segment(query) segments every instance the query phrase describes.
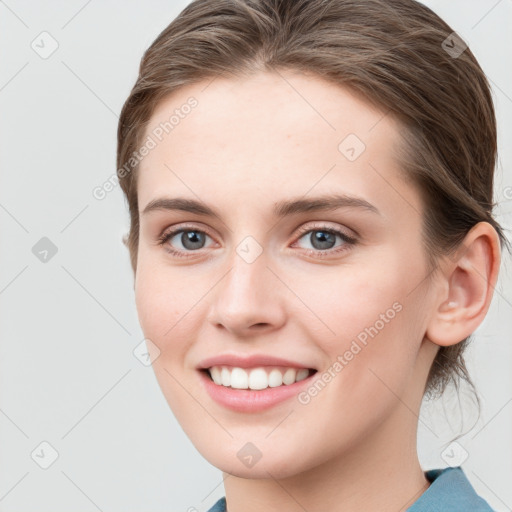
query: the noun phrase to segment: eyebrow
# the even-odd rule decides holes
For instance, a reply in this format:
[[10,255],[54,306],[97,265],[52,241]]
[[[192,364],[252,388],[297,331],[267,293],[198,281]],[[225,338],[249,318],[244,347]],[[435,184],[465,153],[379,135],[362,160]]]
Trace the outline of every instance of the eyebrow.
[[[362,198],[340,194],[326,195],[306,199],[300,198],[280,201],[274,204],[272,211],[274,216],[281,218],[307,212],[328,211],[335,210],[341,208],[357,208],[365,210],[378,215],[381,215],[380,211],[373,205]],[[193,199],[183,198],[169,198],[165,197],[155,199],[149,202],[144,209],[142,213],[143,215],[156,210],[183,211],[200,215],[220,218],[219,213],[213,208],[202,202]]]

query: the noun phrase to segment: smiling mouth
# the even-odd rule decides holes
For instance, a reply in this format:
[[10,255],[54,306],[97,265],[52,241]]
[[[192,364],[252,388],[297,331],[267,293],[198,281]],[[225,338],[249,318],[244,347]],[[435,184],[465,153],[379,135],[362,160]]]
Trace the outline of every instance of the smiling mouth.
[[281,367],[257,367],[249,369],[221,365],[199,370],[206,375],[208,379],[217,385],[232,389],[238,390],[259,391],[271,388],[285,387],[306,379],[310,377],[318,371],[316,369]]

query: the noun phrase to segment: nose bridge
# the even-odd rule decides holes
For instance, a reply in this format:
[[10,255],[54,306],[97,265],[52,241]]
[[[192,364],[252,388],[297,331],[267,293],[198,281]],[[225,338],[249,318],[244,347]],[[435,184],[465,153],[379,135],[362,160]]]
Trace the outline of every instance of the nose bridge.
[[229,270],[218,286],[209,320],[216,324],[221,324],[229,330],[238,331],[246,329],[257,324],[275,325],[281,321],[282,309],[279,300],[280,293],[276,293],[277,281],[273,273],[266,266],[270,264],[267,251],[251,236],[247,236],[234,248],[228,262]]
[[230,260],[230,271],[222,288],[222,295],[221,299],[226,313],[230,312],[235,314],[252,311],[255,312],[259,305],[265,298],[265,287],[271,274],[267,268],[268,259],[261,246],[256,246],[255,241],[244,240],[234,249],[232,257]]

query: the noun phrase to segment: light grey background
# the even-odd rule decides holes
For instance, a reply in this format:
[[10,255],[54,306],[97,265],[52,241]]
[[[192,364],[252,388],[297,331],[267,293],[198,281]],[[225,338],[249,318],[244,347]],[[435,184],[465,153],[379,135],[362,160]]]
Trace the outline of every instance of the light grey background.
[[[102,0],[46,1],[10,0],[0,3],[1,62],[0,66],[1,144],[0,230],[0,512],[172,511],[207,510],[223,493],[221,472],[204,460],[181,430],[166,403],[150,367],[143,366],[131,353],[143,338],[136,316],[128,254],[120,240],[128,227],[128,213],[119,187],[99,202],[91,192],[115,173],[117,115],[135,80],[142,52],[188,2],[155,0],[146,2]],[[484,405],[479,421],[463,398],[465,435],[449,448],[450,440],[460,431],[458,403],[453,394],[425,407],[419,420],[419,452],[424,468],[445,467],[446,448],[455,457],[468,452],[462,467],[476,489],[498,511],[512,510],[512,378],[511,366],[512,287],[507,253],[490,312],[468,354],[470,368]],[[468,42],[493,85],[500,131],[500,161],[496,182],[499,219],[508,230],[512,227],[511,151],[512,130],[512,0],[426,1]],[[48,237],[59,251],[44,264],[31,251],[42,237]],[[51,50],[52,38],[59,44],[55,52],[45,60],[30,46],[34,40],[40,52]],[[59,456],[47,470],[39,465],[51,462],[52,450],[41,442],[49,443]]]

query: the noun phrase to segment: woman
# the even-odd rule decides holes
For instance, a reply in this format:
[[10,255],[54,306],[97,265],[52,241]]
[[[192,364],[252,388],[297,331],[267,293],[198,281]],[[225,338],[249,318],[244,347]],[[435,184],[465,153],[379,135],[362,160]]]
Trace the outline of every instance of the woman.
[[157,38],[142,58],[139,76],[123,108],[118,129],[118,175],[132,218],[127,242],[135,278],[135,297],[141,326],[156,357],[153,366],[161,388],[178,421],[201,454],[223,472],[226,495],[209,512],[329,510],[360,511],[492,510],[475,492],[460,467],[422,471],[415,446],[419,409],[424,395],[440,395],[450,381],[469,380],[462,356],[469,337],[484,320],[496,284],[504,235],[492,214],[493,175],[496,156],[496,122],[488,83],[473,54],[447,24],[425,6],[413,0],[195,0]]

